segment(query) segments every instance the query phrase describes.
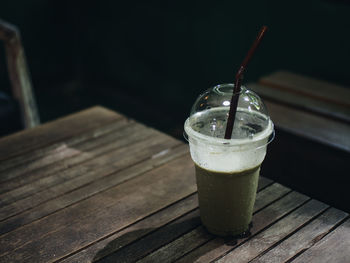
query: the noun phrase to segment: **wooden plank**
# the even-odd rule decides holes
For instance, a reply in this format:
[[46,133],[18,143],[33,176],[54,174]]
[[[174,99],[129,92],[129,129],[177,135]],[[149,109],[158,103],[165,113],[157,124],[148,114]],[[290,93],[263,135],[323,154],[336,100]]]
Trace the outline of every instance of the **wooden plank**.
[[[18,176],[10,180],[0,184],[0,194],[6,196],[9,191],[19,191],[16,189],[23,187],[27,187],[39,180],[46,180],[45,177],[53,176],[58,173],[62,174],[66,172],[66,170],[81,164],[84,163],[93,161],[103,155],[122,147],[126,147],[129,143],[141,141],[150,136],[159,136],[166,137],[170,140],[174,141],[174,139],[148,128],[135,123],[133,123],[128,127],[115,133],[90,141],[78,147],[76,145],[73,149],[80,153],[70,158],[66,158],[53,164],[28,172],[23,176]],[[127,132],[128,134],[126,138],[123,137]]]
[[22,131],[0,139],[0,160],[5,160],[21,154],[25,153],[70,137],[75,136],[83,132],[94,129],[100,126],[114,121],[123,117],[115,112],[109,110],[102,107],[97,106],[72,115],[52,121],[28,130]]
[[339,120],[350,123],[350,107],[345,107],[341,105],[337,104],[329,103],[323,100],[319,100],[312,97],[302,95],[297,93],[289,92],[279,89],[265,85],[253,83],[247,85],[248,88],[253,90],[257,93],[262,97],[270,101],[282,104],[293,107],[298,109],[310,111],[319,114],[323,115],[327,117]]
[[193,164],[188,155],[186,155],[142,175],[127,181],[122,184],[77,203],[58,212],[15,230],[0,237],[0,260],[10,262],[15,258],[21,258],[22,261],[29,262],[39,258],[44,262],[56,260],[70,254],[114,233],[119,230],[191,194],[196,190]]
[[[133,262],[140,259],[151,252],[177,238],[179,236],[181,240],[185,238],[181,236],[189,231],[200,226],[199,212],[198,209],[176,220],[163,228],[155,230],[155,231],[146,237],[136,242],[131,244],[124,249],[120,249],[103,259],[102,262],[128,261]],[[152,253],[150,257],[146,257],[145,260],[164,262],[167,258],[173,260],[175,259],[173,257],[169,258],[170,255],[166,256]],[[277,185],[273,185],[269,187],[277,191],[271,191],[274,192],[275,198],[278,198],[278,192],[289,191],[287,188],[283,189]],[[201,234],[202,239],[209,239],[213,237],[206,232],[204,230]],[[260,192],[257,195],[257,199],[261,199]],[[264,187],[261,183],[259,187]],[[195,229],[193,233],[198,233]],[[186,244],[188,249],[190,245]],[[193,239],[191,244],[194,245]],[[156,251],[163,251],[163,249]],[[264,179],[260,180],[263,182]],[[167,245],[165,249],[166,251]]]
[[[83,249],[77,253],[70,256],[62,262],[90,262],[94,260],[98,260],[116,251],[121,249],[127,245],[154,231],[157,228],[162,227],[157,223],[169,216],[169,221],[162,221],[164,224],[169,222],[172,214],[171,210],[166,209],[152,215],[150,218],[147,218],[111,236]],[[169,207],[177,212],[177,216],[180,216],[193,209],[198,207],[197,195],[191,195],[191,196]],[[260,177],[258,189],[263,189],[272,183],[272,181],[266,178]]]
[[309,249],[294,260],[292,261],[293,263],[310,262],[325,263],[327,262],[348,263],[350,258],[350,218],[341,225]]
[[260,191],[265,188],[271,185],[272,183],[273,185],[273,181],[272,180],[262,176],[259,176],[258,189],[257,191]]
[[[255,263],[259,262],[260,263],[272,263],[285,262],[292,259],[292,258],[313,246],[316,243],[326,235],[339,223],[349,215],[344,212],[334,208],[331,208],[322,214],[314,220],[298,231],[290,237],[277,246],[270,250],[265,254],[250,262]],[[302,262],[310,262],[308,259]],[[332,260],[327,262],[336,262]]]
[[[148,136],[146,140],[137,141],[133,143],[127,143],[128,151],[127,155],[125,146],[94,159],[89,162],[85,162],[79,165],[67,170],[63,174],[49,176],[20,188],[4,194],[4,200],[1,200],[0,219],[4,219],[18,213],[29,209],[63,194],[93,182],[109,174],[111,174],[148,159],[153,155],[176,146],[182,142],[174,140],[170,140],[165,136],[160,136],[156,134],[152,136]],[[25,194],[27,197],[19,200],[17,199]]]
[[234,261],[238,263],[243,262],[249,262],[260,254],[274,245],[278,242],[284,239],[284,238],[298,229],[328,208],[328,205],[315,200],[311,200],[311,201],[307,203],[287,216],[260,233],[221,258],[216,262],[230,262]]
[[[296,192],[291,192],[281,199],[280,199],[253,215],[253,226],[250,231],[251,233],[251,237],[253,237],[263,229],[277,221],[281,218],[295,209],[299,206],[306,202],[306,201],[310,199],[306,196]],[[227,239],[216,237],[198,248],[192,251],[180,259],[179,262],[210,262],[224,255],[242,243],[248,240],[248,238],[238,239]]]
[[326,118],[319,116],[274,103],[269,101],[264,101],[269,111],[271,118],[277,127],[293,134],[300,136],[346,151],[350,152],[350,127],[348,124]]
[[259,193],[259,198],[256,198],[256,200],[254,206],[254,212],[256,212],[260,210],[274,201],[278,198],[279,198],[285,195],[291,191],[290,189],[280,184],[276,183],[275,182],[272,186],[268,187],[260,192]]
[[[102,154],[127,145],[134,141],[142,140],[150,134],[166,139],[173,142],[176,141],[172,138],[153,129],[147,128],[145,126],[133,123],[132,126],[122,130],[118,130],[118,133],[112,133],[109,139],[107,136],[100,138],[97,140],[92,140],[79,147],[74,147],[82,153],[77,156],[56,163],[52,166],[48,166],[39,170],[25,174],[25,176],[19,177],[15,180],[9,181],[4,184],[0,184],[0,205],[5,206],[13,202],[27,197],[34,193],[39,194],[41,189],[46,189],[59,181],[60,182],[79,175],[80,173],[84,174],[89,173],[93,164],[98,162],[104,156],[99,156]],[[91,150],[89,149],[97,145],[100,147]],[[55,176],[59,170],[61,176]],[[73,169],[72,168],[80,163],[80,166]],[[6,207],[5,214],[9,213]],[[127,152],[132,155],[132,150]],[[21,204],[15,205],[19,208]],[[87,160],[92,160],[88,163],[86,163]],[[129,137],[124,137],[126,133]],[[147,140],[143,143],[147,144]],[[70,171],[66,171],[68,167]],[[33,199],[29,202],[33,203]],[[2,211],[0,207],[0,213]],[[10,217],[12,214],[8,214]],[[180,141],[175,142],[180,143]]]
[[[140,260],[140,262],[153,262],[157,261],[162,262],[172,262],[187,253],[205,243],[214,238],[214,236],[205,231],[204,226],[200,226],[195,229],[191,231],[160,248]],[[291,190],[279,184],[276,183],[266,188],[257,194],[256,202],[254,208],[254,213],[284,195]],[[143,247],[147,247],[147,243],[140,245]],[[114,257],[115,260],[120,258]]]
[[[100,263],[115,262],[134,262],[140,260],[144,256],[156,249],[178,237],[182,236],[191,230],[199,226],[201,222],[199,215],[199,210],[197,209],[170,223],[162,228],[156,230],[150,234],[131,244],[101,259]],[[156,258],[157,262],[163,262],[163,258]]]
[[299,94],[304,96],[308,96],[312,98],[330,103],[341,105],[345,107],[350,107],[350,89],[339,85],[334,84],[324,81],[300,75],[285,71],[279,71],[267,76],[263,77],[259,80],[259,83],[278,89],[288,92],[293,93]]
[[11,169],[16,168],[19,166],[27,165],[35,161],[44,159],[48,156],[54,155],[58,152],[66,148],[70,148],[74,146],[110,133],[126,125],[134,122],[135,121],[124,118],[120,118],[111,123],[108,123],[93,130],[88,131],[67,139],[62,142],[59,142],[48,145],[32,151],[28,153],[24,153],[19,156],[14,157],[0,162],[0,172]]
[[[34,193],[39,193],[39,189],[45,189],[57,183],[70,178],[87,173],[93,168],[98,168],[101,164],[99,163],[107,164],[108,160],[111,162],[116,160],[104,157],[106,153],[117,150],[120,156],[126,156],[135,152],[138,148],[132,148],[126,152],[123,148],[127,147],[131,147],[132,144],[139,142],[135,147],[140,147],[139,143],[143,147],[147,147],[147,138],[152,141],[158,137],[164,141],[167,140],[179,143],[178,141],[172,140],[167,137],[154,132],[150,129],[141,129],[137,125],[126,129],[122,132],[115,133],[110,143],[98,145],[100,146],[91,150],[75,149],[81,153],[74,157],[62,160],[62,161],[35,171],[30,172],[21,177],[17,178],[20,180],[14,180],[10,183],[5,183],[1,190],[7,189],[11,190],[0,195],[0,206],[4,206],[22,198],[24,198]],[[23,185],[12,189],[8,188],[15,186]],[[22,185],[24,180],[26,183]],[[59,176],[57,175],[59,171]]]
[[[148,236],[130,245],[124,249],[119,250],[102,260],[102,262],[128,261],[133,262],[137,260],[143,260],[154,262],[154,261],[165,262],[169,260],[173,261],[175,259],[174,255],[170,255],[168,252],[169,248],[175,255],[176,252],[181,253],[179,249],[187,246],[186,249],[196,245],[196,241],[198,242],[198,239],[206,240],[213,238],[213,236],[204,231],[200,225],[199,212],[197,208],[197,210],[173,222],[162,229],[158,229]],[[197,240],[191,240],[191,244],[189,244],[185,241],[182,240],[189,236],[198,236]],[[172,242],[159,250],[158,250],[155,250],[175,239],[175,244]],[[270,188],[278,190],[279,186],[273,185]],[[197,228],[188,235],[187,232],[195,228]],[[201,233],[197,232],[198,227],[202,229]],[[145,258],[141,259],[141,258],[150,253],[151,254]],[[278,194],[276,190],[275,195],[277,199]],[[184,242],[177,242],[178,238]],[[257,199],[261,198],[258,192]],[[175,245],[177,249],[171,249]],[[157,252],[152,253],[150,252],[155,251]]]
[[183,254],[188,252],[207,242],[212,239],[213,239],[213,235],[206,231],[203,226],[200,226],[185,234],[155,251],[143,258],[137,261],[141,263],[152,262],[161,262],[165,263],[169,262],[173,262],[180,258]]
[[[121,119],[123,120],[117,122],[119,128],[113,132],[108,133],[103,136],[99,136],[77,144],[73,145],[69,145],[65,142],[61,142],[58,148],[54,148],[49,152],[44,151],[45,155],[42,156],[37,159],[31,160],[15,166],[0,172],[0,182],[3,183],[13,179],[20,176],[23,177],[28,178],[27,174],[33,171],[38,172],[40,169],[40,174],[43,174],[41,168],[50,170],[60,161],[66,159],[70,160],[75,158],[79,154],[87,152],[94,148],[100,148],[104,146],[104,144],[113,143],[113,140],[118,140],[122,136],[126,136],[125,130],[130,130],[131,133],[135,129],[139,129],[144,126],[139,125],[134,122],[130,122],[125,119]],[[136,124],[138,127],[134,127]],[[1,189],[1,183],[0,186]]]
[[0,193],[3,193],[33,182],[47,176],[51,175],[60,171],[60,172],[84,162],[88,161],[117,148],[123,147],[130,142],[144,139],[148,136],[152,135],[165,137],[169,140],[175,141],[172,137],[166,135],[159,132],[136,123],[130,123],[129,127],[125,127],[121,130],[90,141],[74,147],[72,150],[80,152],[76,156],[64,159],[51,165],[46,166],[36,170],[25,173],[25,176],[19,176],[10,172],[6,177],[18,176],[14,178],[14,179],[1,184],[0,185]]
[[87,247],[75,254],[69,256],[61,262],[78,262],[83,263],[98,260],[122,248],[135,241],[140,239],[158,228],[162,227],[177,218],[185,214],[198,207],[198,199],[195,193],[184,199],[169,206],[164,209],[141,220],[118,232]]
[[[153,156],[145,160],[118,172],[116,167],[110,166],[108,170],[104,171],[104,175],[101,179],[101,175],[94,173],[91,175],[97,178],[83,186],[79,181],[78,184],[80,187],[72,187],[79,178],[60,185],[54,189],[58,192],[69,192],[63,195],[52,194],[55,198],[51,199],[48,198],[43,201],[36,206],[33,207],[33,202],[38,200],[34,199],[28,206],[32,206],[32,209],[23,209],[23,212],[0,222],[0,235],[11,231],[19,227],[49,215],[71,205],[124,182],[151,170],[167,162],[180,157],[183,155],[188,153],[188,149],[181,144],[179,147],[171,148],[164,154],[154,157]],[[49,195],[52,191],[50,188],[49,193],[44,192],[40,195]],[[31,198],[27,201],[30,202]]]

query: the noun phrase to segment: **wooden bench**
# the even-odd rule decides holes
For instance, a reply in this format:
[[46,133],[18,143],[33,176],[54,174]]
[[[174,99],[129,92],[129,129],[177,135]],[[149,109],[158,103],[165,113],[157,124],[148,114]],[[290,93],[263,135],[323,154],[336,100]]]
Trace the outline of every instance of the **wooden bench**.
[[350,89],[323,81],[307,77],[284,71],[279,71],[267,76],[261,78],[257,84],[254,83],[247,86],[255,91],[263,97],[273,120],[277,128],[308,139],[345,151],[350,152]]

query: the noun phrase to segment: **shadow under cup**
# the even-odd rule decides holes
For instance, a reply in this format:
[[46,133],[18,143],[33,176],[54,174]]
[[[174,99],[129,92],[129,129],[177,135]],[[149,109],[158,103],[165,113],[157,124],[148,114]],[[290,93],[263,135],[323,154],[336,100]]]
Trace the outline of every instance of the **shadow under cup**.
[[201,221],[208,231],[216,235],[223,236],[234,236],[239,235],[248,230],[251,222],[254,204],[257,190],[260,166],[264,159],[266,154],[267,144],[274,138],[273,123],[270,121],[267,129],[253,139],[232,139],[228,140],[204,135],[192,129],[190,118],[186,120],[185,127],[186,139],[189,141],[191,156],[195,164],[196,177]]

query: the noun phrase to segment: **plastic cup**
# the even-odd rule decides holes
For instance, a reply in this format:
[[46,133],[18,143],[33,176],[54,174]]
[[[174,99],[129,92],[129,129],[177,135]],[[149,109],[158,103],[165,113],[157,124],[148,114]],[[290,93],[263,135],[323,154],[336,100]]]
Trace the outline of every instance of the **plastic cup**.
[[256,194],[260,168],[266,154],[267,144],[274,138],[274,126],[260,97],[254,92],[242,87],[239,97],[234,129],[230,140],[224,139],[226,124],[234,84],[222,84],[208,90],[199,96],[192,108],[191,113],[184,125],[186,138],[189,142],[191,157],[195,164],[195,168],[201,221],[208,231],[219,236],[237,236],[248,230],[252,219],[252,215]]

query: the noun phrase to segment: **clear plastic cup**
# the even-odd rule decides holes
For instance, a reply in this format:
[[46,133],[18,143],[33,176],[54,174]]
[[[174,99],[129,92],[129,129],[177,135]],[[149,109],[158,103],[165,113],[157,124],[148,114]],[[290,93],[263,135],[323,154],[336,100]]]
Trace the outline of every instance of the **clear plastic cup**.
[[185,137],[189,142],[191,156],[195,164],[196,176],[201,220],[210,233],[222,236],[235,236],[247,231],[252,219],[252,214],[257,188],[260,167],[266,155],[267,144],[272,141],[274,134],[274,126],[268,115],[265,105],[256,93],[242,86],[239,95],[238,104],[234,127],[231,140],[224,139],[226,125],[234,84],[222,84],[209,89],[198,97],[192,108],[191,113],[184,125]]

